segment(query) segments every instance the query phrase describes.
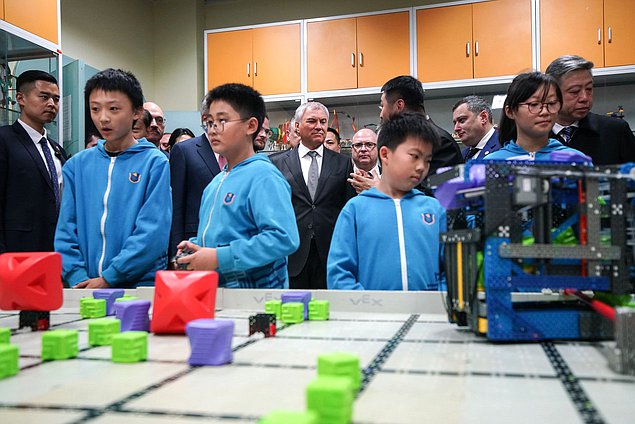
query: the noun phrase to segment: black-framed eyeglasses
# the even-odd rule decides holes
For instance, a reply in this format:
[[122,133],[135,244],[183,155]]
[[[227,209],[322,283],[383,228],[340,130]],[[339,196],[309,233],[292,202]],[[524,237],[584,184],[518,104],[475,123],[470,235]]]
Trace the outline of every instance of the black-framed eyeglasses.
[[238,118],[240,119],[229,120],[221,119],[217,121],[204,121],[203,127],[208,131],[214,130],[217,134],[223,133],[225,129],[225,124],[233,122],[243,122],[250,118]]
[[519,103],[519,105],[525,105],[528,107],[528,111],[533,114],[538,114],[542,112],[543,108],[547,108],[548,113],[556,113],[560,111],[561,107],[561,102],[530,102],[528,103]]
[[365,148],[368,150],[372,150],[376,147],[376,143],[373,143],[368,142],[364,143],[356,143],[352,144],[352,148],[356,150],[357,151],[362,150],[360,149]]

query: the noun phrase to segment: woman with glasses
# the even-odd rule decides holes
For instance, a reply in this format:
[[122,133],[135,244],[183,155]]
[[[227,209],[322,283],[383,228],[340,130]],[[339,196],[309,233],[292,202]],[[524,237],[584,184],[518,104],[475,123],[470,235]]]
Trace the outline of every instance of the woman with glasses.
[[548,138],[562,104],[562,94],[555,80],[548,75],[538,72],[522,73],[515,77],[508,89],[507,96],[503,106],[503,112],[500,124],[499,133],[502,149],[488,155],[486,160],[514,159],[519,160],[551,160],[550,153],[557,151],[566,151],[572,154],[579,154],[581,158],[591,159],[580,152],[564,145],[554,139]]

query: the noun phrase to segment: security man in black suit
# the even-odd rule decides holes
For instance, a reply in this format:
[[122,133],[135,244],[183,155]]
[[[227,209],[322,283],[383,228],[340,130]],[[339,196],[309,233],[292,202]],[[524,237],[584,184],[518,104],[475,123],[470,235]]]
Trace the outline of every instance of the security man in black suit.
[[356,194],[347,180],[353,169],[350,158],[325,148],[323,144],[328,126],[329,112],[325,106],[316,102],[309,102],[298,107],[295,114],[296,128],[301,140],[297,147],[270,157],[275,166],[280,170],[290,184],[292,191],[292,199],[300,236],[300,247],[289,259],[288,267],[291,289],[326,289],[326,264],[333,231],[338,216],[345,203]]
[[60,145],[49,139],[44,125],[53,121],[58,114],[60,95],[57,80],[50,74],[42,71],[30,70],[24,72],[17,78],[16,89],[16,97],[21,113],[17,121],[11,125],[0,127],[0,253],[15,252],[54,251],[53,243],[62,191],[62,166],[68,157]]
[[[197,137],[175,144],[172,148],[170,158],[170,167],[173,209],[173,216],[169,247],[169,257],[171,258],[175,255],[177,250],[176,246],[183,240],[187,240],[197,234],[199,219],[199,212],[202,194],[204,190],[211,181],[221,170],[218,161],[224,159],[214,153],[205,132]],[[204,97],[201,106],[201,114],[203,125],[206,129],[206,121],[210,105],[209,94]]]
[[556,138],[564,144],[581,151],[590,156],[596,165],[606,165],[619,164],[635,161],[635,138],[627,122],[623,120],[590,112],[593,105],[593,78],[592,73],[593,63],[579,56],[568,55],[557,58],[547,67],[546,72],[557,80],[563,95],[563,104],[552,131],[551,137]]

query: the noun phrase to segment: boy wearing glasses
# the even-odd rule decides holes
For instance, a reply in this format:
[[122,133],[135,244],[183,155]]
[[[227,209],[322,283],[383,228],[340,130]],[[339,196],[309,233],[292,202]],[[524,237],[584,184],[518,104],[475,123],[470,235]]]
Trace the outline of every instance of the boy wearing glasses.
[[218,270],[220,275],[219,285],[223,287],[240,288],[288,288],[287,257],[299,247],[299,237],[291,199],[291,188],[282,175],[266,156],[254,154],[254,142],[263,125],[265,114],[264,101],[258,92],[242,84],[225,84],[214,89],[208,93],[210,104],[206,119],[208,135],[214,151],[226,158],[227,164],[205,189],[202,197],[197,236],[178,245],[179,252],[193,252],[177,259],[177,264],[186,264],[188,270]]
[[62,255],[63,278],[72,288],[87,288],[130,287],[153,284],[156,271],[164,268],[167,262],[168,232],[172,211],[168,160],[152,143],[143,138],[136,140],[132,131],[133,123],[142,117],[143,94],[140,84],[132,74],[121,70],[107,69],[90,78],[86,84],[85,95],[92,119],[103,140],[99,140],[96,147],[82,151],[70,159],[63,168],[64,186],[60,215],[55,236],[55,250]]
[[334,231],[327,264],[327,281],[329,289],[365,290],[437,290],[445,284],[440,277],[440,253],[439,232],[445,231],[446,223],[445,211],[437,200],[414,189],[427,174],[430,166],[433,148],[439,143],[439,135],[431,123],[412,113],[403,113],[384,124],[378,138],[378,152],[382,167],[382,178],[376,186],[364,191],[346,204],[338,218]]

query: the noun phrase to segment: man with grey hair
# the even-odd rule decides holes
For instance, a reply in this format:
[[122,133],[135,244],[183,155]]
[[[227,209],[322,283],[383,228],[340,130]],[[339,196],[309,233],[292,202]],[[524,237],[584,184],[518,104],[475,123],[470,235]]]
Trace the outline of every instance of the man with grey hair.
[[477,96],[467,96],[458,101],[452,108],[454,130],[457,135],[466,148],[462,150],[462,156],[465,161],[475,159],[481,159],[500,148],[498,136],[498,132],[493,124],[491,107],[484,98]]
[[328,110],[322,103],[310,102],[298,106],[295,115],[295,129],[300,138],[300,144],[294,148],[269,157],[291,185],[292,197],[300,238],[300,248],[288,258],[288,269],[291,289],[326,289],[326,264],[332,235],[337,218],[345,203],[356,194],[351,185],[347,183],[347,178],[353,170],[351,161],[347,157],[325,148],[323,144],[327,132],[329,116]]
[[[170,258],[176,254],[178,243],[196,235],[198,227],[200,203],[203,191],[209,183],[221,170],[220,162],[224,159],[213,151],[209,140],[205,132],[199,136],[176,144],[171,149],[170,167],[173,208],[173,217],[170,236],[169,253]],[[203,99],[201,106],[201,117],[203,128],[207,128],[206,124],[210,105],[209,92]]]
[[593,78],[592,73],[593,63],[579,56],[568,55],[557,58],[547,67],[546,72],[557,80],[563,95],[563,103],[552,131],[552,137],[559,139],[562,143],[583,152],[591,157],[595,165],[609,165],[635,161],[635,137],[626,121],[590,112],[593,105]]

